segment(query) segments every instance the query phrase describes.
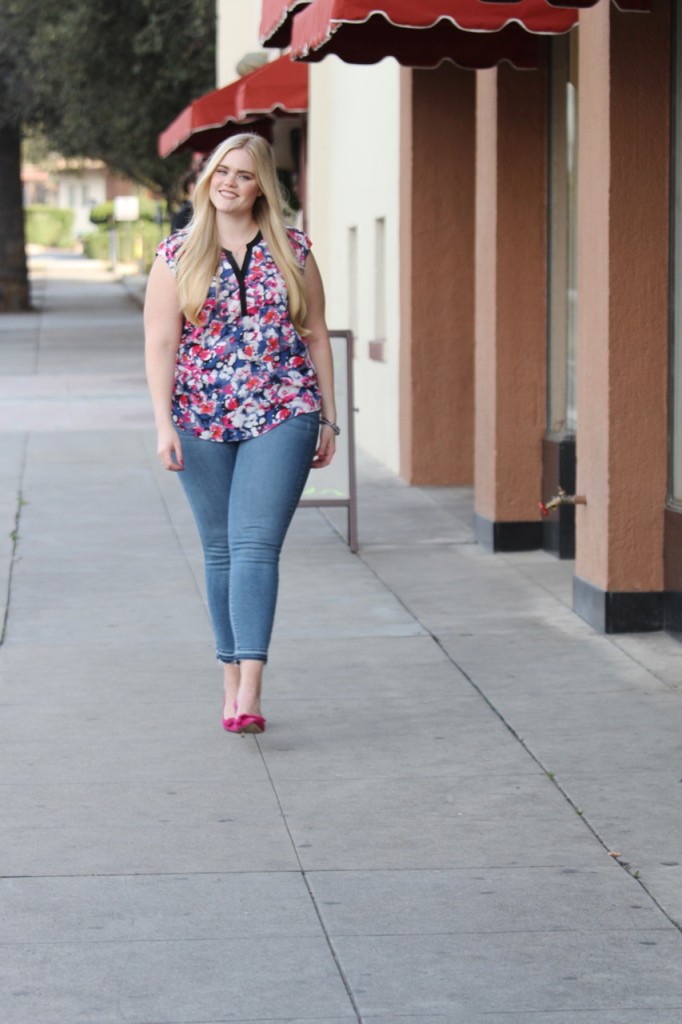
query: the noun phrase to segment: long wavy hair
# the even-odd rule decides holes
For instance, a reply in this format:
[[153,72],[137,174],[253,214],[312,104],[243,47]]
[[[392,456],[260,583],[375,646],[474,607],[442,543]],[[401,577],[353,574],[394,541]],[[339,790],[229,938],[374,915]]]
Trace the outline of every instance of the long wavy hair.
[[210,182],[215,171],[230,151],[244,149],[253,159],[257,184],[262,194],[256,200],[253,210],[254,218],[285,282],[288,293],[289,312],[293,325],[300,334],[308,333],[303,328],[307,307],[303,275],[292,250],[284,218],[286,202],[278,180],[273,152],[269,143],[259,135],[243,133],[231,137],[219,145],[212,153],[198,178],[193,199],[194,214],[188,228],[188,236],[178,252],[177,282],[181,308],[186,318],[198,327],[201,323],[201,313],[220,259],[220,245],[216,223],[216,211],[209,197]]

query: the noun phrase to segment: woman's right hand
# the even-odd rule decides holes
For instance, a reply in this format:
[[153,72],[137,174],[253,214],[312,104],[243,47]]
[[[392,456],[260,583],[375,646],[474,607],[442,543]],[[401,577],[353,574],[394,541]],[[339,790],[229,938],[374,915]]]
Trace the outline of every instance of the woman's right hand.
[[157,453],[164,469],[177,472],[184,469],[181,441],[178,434],[174,427],[171,426],[159,429],[158,434]]

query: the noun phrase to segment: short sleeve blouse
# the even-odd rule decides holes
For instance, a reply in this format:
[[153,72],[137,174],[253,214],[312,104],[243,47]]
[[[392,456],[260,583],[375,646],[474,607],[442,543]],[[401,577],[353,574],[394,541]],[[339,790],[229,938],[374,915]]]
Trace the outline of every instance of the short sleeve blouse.
[[[220,261],[203,308],[200,327],[185,319],[176,361],[172,408],[173,419],[178,428],[202,438],[220,442],[244,440],[266,432],[292,416],[320,410],[320,391],[307,347],[290,320],[286,284],[260,232],[249,245],[241,269],[228,250],[221,250]],[[181,246],[188,234],[182,230],[163,240],[156,252],[174,272]],[[299,266],[303,268],[312,243],[302,230],[288,229],[289,240]]]

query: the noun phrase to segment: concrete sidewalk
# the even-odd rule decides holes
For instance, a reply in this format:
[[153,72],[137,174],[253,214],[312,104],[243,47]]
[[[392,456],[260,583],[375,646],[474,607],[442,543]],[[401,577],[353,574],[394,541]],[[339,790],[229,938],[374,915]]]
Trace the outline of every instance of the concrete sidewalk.
[[682,1020],[682,647],[665,635],[598,637],[570,609],[571,568],[542,553],[491,557],[473,542],[468,490],[408,488],[368,459],[361,462],[360,555],[351,556],[330,515],[299,509],[283,557],[281,598],[265,700],[268,731],[259,739],[230,736],[220,728],[221,690],[205,603],[199,545],[177,479],[159,470],[143,377],[140,309],[105,269],[82,260],[42,260],[34,266],[39,313],[0,317],[0,594],[9,598],[0,662],[0,1021],[4,1024],[293,1024],[679,1024]]

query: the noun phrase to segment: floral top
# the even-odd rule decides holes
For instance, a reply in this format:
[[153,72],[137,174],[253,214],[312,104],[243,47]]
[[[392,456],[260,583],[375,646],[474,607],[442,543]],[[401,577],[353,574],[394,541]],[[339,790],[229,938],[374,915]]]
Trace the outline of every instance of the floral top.
[[[228,250],[221,250],[220,262],[203,308],[200,327],[185,319],[177,357],[172,402],[173,419],[179,429],[191,432],[196,436],[220,442],[239,441],[260,435],[293,416],[320,409],[321,399],[316,375],[306,346],[291,322],[284,280],[260,233],[249,243],[241,269]],[[182,230],[162,241],[156,252],[175,271],[178,251],[188,234]],[[309,238],[300,230],[288,229],[290,245],[302,269],[311,246]]]

